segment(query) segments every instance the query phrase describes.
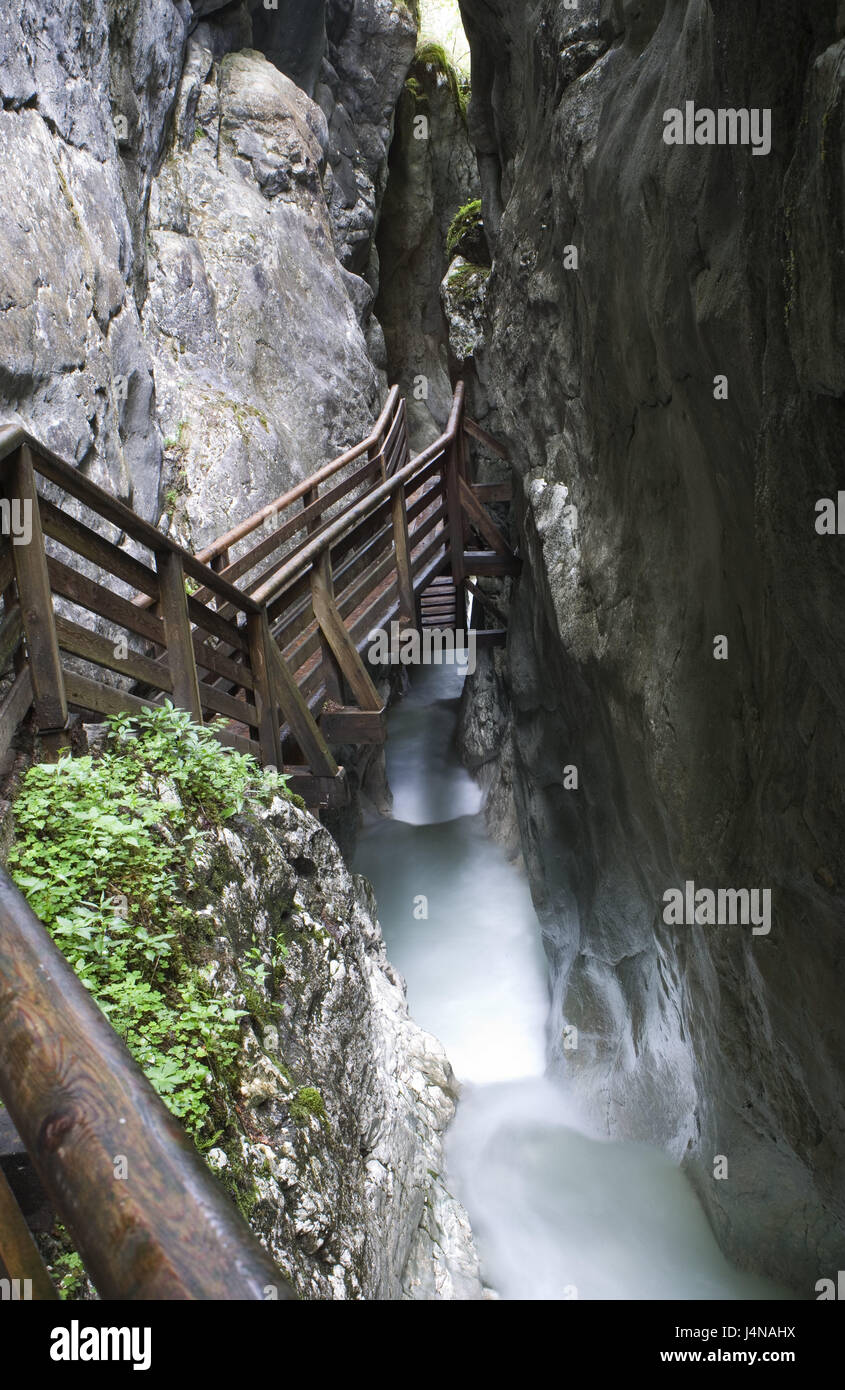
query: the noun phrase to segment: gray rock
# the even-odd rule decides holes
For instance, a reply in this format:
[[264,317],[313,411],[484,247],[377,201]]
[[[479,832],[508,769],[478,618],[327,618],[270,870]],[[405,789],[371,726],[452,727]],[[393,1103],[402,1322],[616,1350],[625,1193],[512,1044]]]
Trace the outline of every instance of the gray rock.
[[386,181],[388,152],[392,132],[394,111],[415,50],[416,26],[408,8],[389,0],[328,0],[326,18],[328,47],[314,95],[326,114],[329,128],[329,175],[325,184],[337,252],[345,268],[372,279],[371,253],[373,236]]
[[464,118],[447,77],[433,66],[416,63],[398,105],[394,140],[391,148],[389,177],[377,240],[380,269],[377,315],[385,331],[390,378],[399,384],[407,400],[413,440],[418,449],[430,443],[444,430],[453,398],[448,326],[441,301],[441,284],[448,265],[446,245],[450,223],[461,208],[481,192]]
[[[552,952],[557,1037],[565,1020],[579,1027],[579,1051],[552,1053],[610,1132],[658,1142],[687,1162],[727,1253],[812,1297],[815,1281],[839,1267],[845,1237],[841,977],[843,967],[841,845],[845,684],[841,541],[814,534],[816,499],[836,493],[843,424],[842,6],[823,0],[759,17],[743,5],[582,3],[577,13],[549,0],[529,10],[515,0],[461,0],[474,52],[471,114],[496,262],[488,293],[492,381],[521,479],[521,547],[526,566],[515,595],[499,711],[505,780],[512,778],[511,837],[517,828]],[[666,146],[662,113],[690,99],[710,108],[750,106],[773,109],[773,152],[763,159],[746,148]],[[740,927],[668,927],[662,920],[663,892],[692,878],[698,886],[771,888],[774,924],[768,937]],[[729,1180],[713,1181],[716,1154],[729,1158]],[[729,660],[714,661],[714,637],[729,637]],[[565,766],[578,766],[579,790],[564,789]],[[713,398],[717,375],[728,376],[729,399]],[[578,270],[564,268],[570,245],[581,253]]]
[[287,801],[277,800],[269,810],[229,823],[218,832],[204,868],[213,892],[200,912],[210,936],[207,978],[235,1007],[249,1008],[232,1094],[232,1118],[241,1138],[227,1139],[209,1159],[219,1172],[233,1174],[252,1225],[302,1298],[473,1299],[483,1296],[468,1218],[443,1184],[442,1135],[454,1112],[458,1086],[440,1043],[417,1027],[408,1015],[403,984],[387,960],[369,884],[348,874],[336,845],[319,823]]
[[172,144],[154,186],[151,200],[149,293],[144,312],[145,329],[155,357],[156,387],[166,455],[163,496],[179,537],[200,547],[368,433],[384,387],[371,363],[360,323],[372,295],[355,279],[355,301],[348,292],[352,280],[336,259],[321,180],[328,140],[325,119],[319,107],[260,54],[248,50],[213,62],[211,53],[192,41],[176,106]]

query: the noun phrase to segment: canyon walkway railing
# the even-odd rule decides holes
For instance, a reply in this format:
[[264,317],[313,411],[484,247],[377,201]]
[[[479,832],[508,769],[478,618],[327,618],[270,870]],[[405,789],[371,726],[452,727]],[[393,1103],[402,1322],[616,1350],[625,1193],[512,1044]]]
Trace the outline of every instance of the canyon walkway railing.
[[[135,711],[169,698],[199,721],[215,718],[219,739],[291,774],[291,786],[317,807],[344,800],[346,780],[332,750],[384,739],[384,706],[362,653],[372,629],[421,623],[421,597],[444,575],[456,598],[479,577],[515,573],[519,563],[485,506],[509,497],[508,483],[472,484],[469,475],[467,438],[504,457],[501,446],[465,415],[463,384],[458,385],[446,431],[421,455],[410,457],[405,403],[394,387],[370,436],[194,556],[16,425],[0,428],[0,505],[4,521],[0,553],[0,670],[6,690],[0,708],[0,762],[28,717],[49,753],[67,745],[72,712],[88,718]],[[100,1295],[107,1298],[287,1298],[289,1288],[14,886],[0,872],[0,1096],[54,1208],[71,1233]],[[0,1296],[54,1298],[54,1289],[11,1190],[0,1169]],[[443,612],[440,587],[429,612]],[[474,532],[490,549],[470,549]]]
[[[39,443],[19,425],[0,429],[0,477],[7,524],[0,542],[0,591],[3,595],[0,670],[14,671],[0,709],[0,761],[30,709],[42,740],[59,746],[67,740],[71,711],[89,717],[131,712],[168,698],[198,721],[218,719],[221,740],[291,774],[291,785],[312,805],[329,805],[344,797],[344,779],[332,749],[383,739],[383,706],[362,653],[369,632],[392,621],[412,625],[419,619],[419,597],[438,574],[449,573],[457,591],[468,577],[515,572],[518,563],[484,503],[502,497],[502,487],[470,483],[465,439],[472,435],[498,454],[502,448],[465,415],[463,384],[458,384],[446,432],[426,450],[411,460],[404,402],[394,387],[370,437],[272,502],[195,556]],[[473,530],[491,549],[467,549]]]

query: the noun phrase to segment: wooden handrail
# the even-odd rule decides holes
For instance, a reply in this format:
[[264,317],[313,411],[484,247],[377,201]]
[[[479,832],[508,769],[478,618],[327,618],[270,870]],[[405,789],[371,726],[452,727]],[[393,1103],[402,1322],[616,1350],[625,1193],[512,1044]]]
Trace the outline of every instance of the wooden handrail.
[[309,568],[313,562],[364,517],[391,498],[398,488],[405,485],[427,464],[444,452],[456,437],[464,400],[464,386],[462,382],[457,385],[447,428],[443,435],[419,456],[374,489],[317,535],[293,557],[281,566],[269,580],[251,594],[254,600],[262,604],[266,603]]
[[337,473],[340,469],[359,458],[378,442],[385,425],[392,414],[400,397],[398,386],[394,386],[389,393],[386,403],[370,435],[363,441],[339,456],[316,473],[307,478],[197,553],[196,559],[208,564],[261,526],[265,521],[291,506],[309,491],[319,486]]
[[[0,708],[0,753],[31,706],[41,738],[62,744],[69,707],[104,714],[135,712],[168,694],[199,722],[211,711],[230,721],[218,730],[221,741],[256,755],[264,765],[281,766],[283,748],[291,754],[293,787],[329,806],[345,779],[332,748],[384,739],[382,698],[360,653],[371,622],[419,620],[420,592],[448,567],[457,592],[468,573],[516,573],[516,560],[469,480],[465,434],[500,453],[502,448],[465,415],[465,386],[457,384],[445,433],[410,460],[406,404],[394,386],[369,437],[194,555],[38,442],[18,420],[0,427],[1,480],[10,498],[33,504],[32,546],[18,546],[0,536],[0,651],[15,677]],[[290,1290],[17,890],[0,872],[0,1095],[100,1294],[108,1298],[290,1298]],[[37,473],[149,552],[148,561],[132,555],[36,489]],[[119,655],[110,638],[55,608],[56,596],[129,632],[134,648]],[[300,500],[305,506],[230,563],[230,548]],[[18,1264],[26,1258],[45,1292],[19,1224],[10,1217],[6,1246]],[[125,677],[126,689],[81,673],[67,655]],[[320,495],[320,486],[365,455],[368,461]],[[473,529],[494,547],[492,551],[468,551]],[[330,706],[325,729],[316,707],[330,695]],[[115,1175],[119,1155],[128,1163],[128,1180]],[[55,555],[52,543],[71,553],[71,564]],[[187,594],[186,576],[201,587]]]
[[31,909],[4,873],[0,876],[0,1094],[45,1188],[74,1239],[98,1292],[106,1299],[198,1299],[237,1300],[293,1297],[289,1286],[132,1058]]

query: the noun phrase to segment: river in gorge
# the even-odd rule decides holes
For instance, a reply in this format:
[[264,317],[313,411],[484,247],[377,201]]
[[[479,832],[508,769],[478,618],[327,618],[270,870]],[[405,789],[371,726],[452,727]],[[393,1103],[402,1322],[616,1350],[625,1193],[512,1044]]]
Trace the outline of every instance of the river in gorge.
[[454,739],[463,673],[446,665],[416,670],[408,695],[394,706],[388,720],[387,769],[394,800],[393,818],[372,818],[361,832],[354,867],[373,882],[389,957],[407,981],[409,1006],[415,1019],[443,1042],[464,1090],[446,1146],[448,1183],[469,1212],[487,1284],[507,1299],[767,1299],[787,1296],[765,1280],[736,1271],[721,1254],[703,1210],[682,1171],[665,1155],[644,1145],[611,1141],[590,1133],[578,1118],[574,1097],[545,1074],[549,991],[541,935],[526,879],[485,834],[481,792],[459,761]]

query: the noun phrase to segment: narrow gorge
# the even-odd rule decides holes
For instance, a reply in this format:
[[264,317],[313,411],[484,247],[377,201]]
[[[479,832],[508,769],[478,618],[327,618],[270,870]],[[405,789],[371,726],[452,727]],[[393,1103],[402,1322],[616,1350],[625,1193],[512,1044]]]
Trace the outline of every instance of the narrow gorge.
[[[845,1296],[842,786],[845,627],[835,599],[844,521],[837,473],[845,431],[845,7],[837,0],[82,0],[22,0],[0,32],[0,458],[4,471],[1,726],[43,637],[24,590],[34,533],[67,686],[64,721],[46,719],[37,681],[2,747],[0,837],[6,869],[277,1270],[265,1299],[421,1301],[807,1302]],[[58,1208],[15,1106],[24,1052],[3,1050],[16,996],[0,957],[0,1161],[54,1283],[68,1302],[131,1297],[98,1284],[96,1243]],[[375,498],[390,528],[386,561],[372,529],[350,553],[341,524]],[[393,585],[391,653],[364,642],[365,602]],[[113,559],[115,606],[87,604],[88,638],[68,636],[106,553]],[[34,454],[44,532],[14,533],[24,471]],[[262,707],[266,630],[293,712]],[[57,459],[125,507],[68,501]],[[278,522],[286,554],[247,580],[246,536],[266,561]],[[190,669],[173,662],[157,697],[154,676],[182,634]],[[281,639],[284,581],[304,604]],[[123,675],[119,614],[135,611],[128,666]],[[433,625],[455,639],[432,658],[425,639]],[[62,569],[77,543],[81,579]],[[161,582],[143,579],[148,551]]]

